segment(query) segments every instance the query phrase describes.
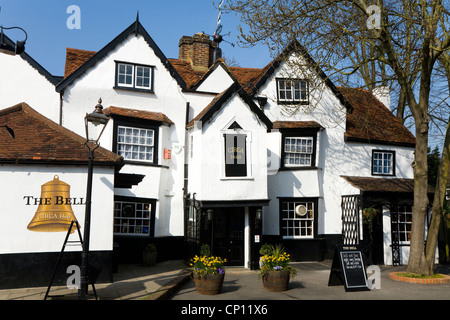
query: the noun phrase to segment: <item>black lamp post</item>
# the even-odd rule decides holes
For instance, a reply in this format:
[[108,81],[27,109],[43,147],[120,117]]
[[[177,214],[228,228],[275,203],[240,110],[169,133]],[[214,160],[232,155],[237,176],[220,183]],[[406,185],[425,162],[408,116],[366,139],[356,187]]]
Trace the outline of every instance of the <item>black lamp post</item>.
[[109,120],[109,117],[105,116],[102,111],[101,98],[98,102],[93,113],[86,114],[85,119],[86,135],[87,139],[85,144],[89,150],[88,171],[87,189],[86,198],[84,232],[81,260],[81,267],[80,272],[81,272],[79,296],[79,300],[86,300],[88,291],[88,263],[90,231],[92,185],[93,169],[94,152],[99,146],[98,142]]

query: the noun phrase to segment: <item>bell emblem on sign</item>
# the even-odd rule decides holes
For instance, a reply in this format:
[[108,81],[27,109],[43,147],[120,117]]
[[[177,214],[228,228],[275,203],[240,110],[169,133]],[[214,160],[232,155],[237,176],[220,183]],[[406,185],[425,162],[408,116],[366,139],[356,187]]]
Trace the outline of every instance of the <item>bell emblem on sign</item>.
[[[77,220],[74,214],[69,200],[70,200],[70,185],[62,181],[60,181],[58,175],[55,175],[53,180],[46,183],[41,186],[41,197],[39,205],[33,218],[26,229],[33,231],[40,232],[67,232],[72,222]],[[77,227],[76,223],[72,226],[71,233],[73,233]]]

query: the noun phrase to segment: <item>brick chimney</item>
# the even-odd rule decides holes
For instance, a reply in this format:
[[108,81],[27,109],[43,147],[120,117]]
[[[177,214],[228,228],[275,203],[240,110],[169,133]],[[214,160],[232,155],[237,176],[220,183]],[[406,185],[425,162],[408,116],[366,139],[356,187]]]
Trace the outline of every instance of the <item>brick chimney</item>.
[[206,71],[213,63],[213,56],[214,48],[218,45],[210,40],[208,35],[201,33],[197,33],[193,36],[184,36],[180,39],[179,44],[179,59],[181,60],[190,62],[193,69],[199,71]]

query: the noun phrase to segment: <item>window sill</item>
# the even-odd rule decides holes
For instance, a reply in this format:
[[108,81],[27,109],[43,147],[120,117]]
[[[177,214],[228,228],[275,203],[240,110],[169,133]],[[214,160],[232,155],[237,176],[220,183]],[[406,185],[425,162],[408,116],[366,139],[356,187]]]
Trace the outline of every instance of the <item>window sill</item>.
[[124,164],[127,165],[135,165],[142,166],[157,167],[169,169],[169,166],[156,164],[148,162],[135,161],[129,160],[124,160]]
[[230,180],[254,180],[254,178],[252,177],[222,177],[219,179],[225,181]]
[[280,105],[309,105],[309,101],[281,101],[277,100],[277,104]]
[[312,236],[306,237],[302,237],[286,236],[282,236],[283,240],[318,240],[316,239]]
[[153,89],[136,88],[134,87],[116,86],[114,86],[113,89],[132,91],[136,92],[140,92],[154,94],[154,93]]
[[314,170],[321,170],[321,168],[314,166],[306,166],[288,167],[284,166],[279,168],[279,171],[297,171]]

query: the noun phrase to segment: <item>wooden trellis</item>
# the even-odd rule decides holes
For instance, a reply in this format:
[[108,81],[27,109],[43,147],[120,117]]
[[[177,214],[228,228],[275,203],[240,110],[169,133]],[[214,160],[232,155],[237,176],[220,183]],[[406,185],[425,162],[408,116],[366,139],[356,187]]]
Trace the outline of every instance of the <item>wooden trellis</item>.
[[356,195],[349,196],[342,196],[341,204],[342,212],[342,232],[343,244],[348,245],[354,245],[359,244],[360,236],[360,231],[359,214],[361,207],[361,200],[360,196]]

